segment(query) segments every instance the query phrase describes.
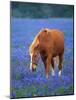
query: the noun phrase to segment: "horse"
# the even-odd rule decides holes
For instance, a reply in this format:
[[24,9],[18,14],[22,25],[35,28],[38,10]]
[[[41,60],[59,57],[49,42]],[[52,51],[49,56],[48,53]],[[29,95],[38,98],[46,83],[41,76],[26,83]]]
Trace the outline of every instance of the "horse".
[[[49,76],[50,68],[52,69],[52,74],[54,77],[55,73],[54,71],[55,67],[55,59],[53,58],[57,58],[58,62],[59,74],[60,77],[62,73],[62,72],[63,54],[64,56],[64,33],[61,31],[57,29],[53,29],[43,28],[45,29],[41,29],[35,37],[32,43],[29,48],[29,53],[31,58],[30,65],[30,69],[33,71],[37,70],[36,69],[36,67],[38,63],[38,58],[41,57],[43,63],[45,68],[46,78],[50,77]],[[50,66],[51,64],[51,68]]]

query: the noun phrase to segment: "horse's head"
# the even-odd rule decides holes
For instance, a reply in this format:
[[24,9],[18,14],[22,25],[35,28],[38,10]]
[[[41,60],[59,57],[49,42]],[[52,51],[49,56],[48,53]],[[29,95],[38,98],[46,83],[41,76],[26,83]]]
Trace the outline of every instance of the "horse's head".
[[39,53],[38,46],[39,48],[38,41],[34,41],[30,47],[29,50],[31,60],[30,63],[30,70],[35,71],[38,63],[38,57]]

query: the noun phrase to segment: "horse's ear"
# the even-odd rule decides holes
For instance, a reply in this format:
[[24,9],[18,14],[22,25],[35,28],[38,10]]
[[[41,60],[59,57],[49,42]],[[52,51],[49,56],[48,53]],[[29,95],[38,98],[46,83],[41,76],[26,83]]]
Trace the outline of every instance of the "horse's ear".
[[45,28],[43,31],[46,33],[48,32],[48,29]]
[[43,31],[43,32],[48,33],[49,31],[48,27],[47,29],[46,27]]

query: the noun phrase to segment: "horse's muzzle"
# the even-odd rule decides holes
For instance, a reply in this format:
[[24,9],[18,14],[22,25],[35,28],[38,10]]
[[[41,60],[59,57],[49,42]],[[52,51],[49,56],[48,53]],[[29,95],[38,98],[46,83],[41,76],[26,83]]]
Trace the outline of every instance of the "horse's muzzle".
[[33,73],[35,70],[36,72],[36,68],[32,68]]
[[36,71],[37,64],[33,63],[30,63],[30,70],[32,71]]

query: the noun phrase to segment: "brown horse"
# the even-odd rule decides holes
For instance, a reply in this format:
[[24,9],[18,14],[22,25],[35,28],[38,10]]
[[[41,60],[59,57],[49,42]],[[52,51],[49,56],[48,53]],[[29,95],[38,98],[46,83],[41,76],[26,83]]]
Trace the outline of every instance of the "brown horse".
[[52,71],[52,75],[54,75],[54,71],[55,63],[54,58],[59,57],[57,58],[59,61],[58,67],[59,69],[59,76],[61,76],[62,64],[63,60],[64,48],[64,36],[62,32],[58,30],[54,29],[51,29],[51,30],[47,28],[41,30],[40,31],[35,38],[32,43],[30,47],[29,48],[29,52],[31,57],[30,68],[32,71],[36,70],[36,66],[38,61],[37,60],[39,55],[40,55],[45,67],[46,77],[48,78],[49,73],[50,69],[50,65],[52,65],[51,67]]

